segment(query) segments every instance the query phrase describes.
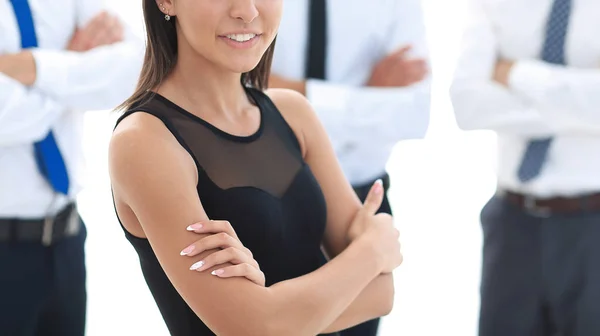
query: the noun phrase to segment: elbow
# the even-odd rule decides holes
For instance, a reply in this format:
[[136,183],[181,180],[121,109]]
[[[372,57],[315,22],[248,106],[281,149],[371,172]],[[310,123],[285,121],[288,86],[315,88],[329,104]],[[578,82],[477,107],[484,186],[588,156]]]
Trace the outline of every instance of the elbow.
[[450,98],[455,117],[456,124],[460,130],[467,131],[481,129],[480,125],[477,125],[476,121],[478,120],[476,113],[477,113],[476,108],[472,107],[473,97],[476,93],[464,86],[454,83],[450,89]]
[[393,311],[394,305],[394,297],[393,292],[392,290],[392,295],[390,295],[382,302],[381,309],[378,315],[381,317],[389,315]]
[[395,298],[395,288],[393,282],[393,278],[386,287],[387,287],[385,293],[380,301],[381,301],[380,308],[378,312],[378,316],[380,316],[380,317],[389,315],[393,310],[394,306]]
[[378,301],[376,313],[376,316],[380,317],[389,315],[392,311],[394,307],[395,297],[395,289],[393,277],[391,274],[381,275],[381,281],[377,296],[378,297]]
[[456,104],[454,107],[456,124],[459,129],[463,131],[470,131],[479,129],[479,127],[473,123],[473,116],[466,115],[465,113],[458,108],[457,109]]
[[297,326],[293,326],[288,324],[285,325],[279,321],[266,322],[259,332],[250,334],[246,331],[235,335],[244,335],[267,336],[279,336],[283,335],[290,336],[301,336],[306,335],[306,333],[302,333],[301,328],[297,328]]
[[[218,335],[227,336],[237,336],[241,335],[250,336],[267,336],[292,335],[282,331],[281,327],[276,324],[272,319],[261,319],[261,323],[246,323],[242,325],[234,325],[230,324],[223,328],[219,328]],[[214,332],[217,333],[216,329]]]

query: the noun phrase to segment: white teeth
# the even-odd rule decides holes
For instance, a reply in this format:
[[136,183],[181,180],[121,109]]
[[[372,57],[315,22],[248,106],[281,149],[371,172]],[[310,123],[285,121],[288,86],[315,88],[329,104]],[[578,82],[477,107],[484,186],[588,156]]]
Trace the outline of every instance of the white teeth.
[[257,35],[255,34],[231,34],[226,36],[228,37],[228,38],[235,41],[240,42],[244,42],[248,41],[252,39]]

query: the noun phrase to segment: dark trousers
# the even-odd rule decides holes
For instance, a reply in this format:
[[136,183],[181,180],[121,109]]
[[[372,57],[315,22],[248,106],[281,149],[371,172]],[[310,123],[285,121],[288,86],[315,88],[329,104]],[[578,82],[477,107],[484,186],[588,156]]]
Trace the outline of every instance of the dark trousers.
[[41,243],[19,242],[0,242],[0,335],[15,336],[83,336],[85,332],[86,304],[86,273],[84,261],[84,245],[86,238],[86,229],[82,222],[82,227],[77,236],[66,238],[46,248]]
[[600,211],[542,217],[527,212],[497,196],[492,198],[482,210],[481,219],[484,238],[479,336],[600,336]]
[[[376,336],[377,334],[380,320],[381,319],[377,318],[351,328],[345,330],[340,332],[340,336]],[[389,178],[387,174],[381,177],[384,183],[383,183],[385,192],[383,201],[381,206],[378,212],[382,212],[391,214],[391,209],[387,195],[387,192],[389,188]],[[364,201],[372,185],[375,181],[361,186],[354,187],[354,189],[361,201]]]

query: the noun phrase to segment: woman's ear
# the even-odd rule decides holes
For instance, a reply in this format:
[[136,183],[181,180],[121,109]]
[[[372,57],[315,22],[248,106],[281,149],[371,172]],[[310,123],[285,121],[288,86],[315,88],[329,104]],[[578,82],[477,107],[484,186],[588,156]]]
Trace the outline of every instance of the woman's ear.
[[175,16],[176,12],[173,0],[156,0],[157,5],[162,13],[169,16]]

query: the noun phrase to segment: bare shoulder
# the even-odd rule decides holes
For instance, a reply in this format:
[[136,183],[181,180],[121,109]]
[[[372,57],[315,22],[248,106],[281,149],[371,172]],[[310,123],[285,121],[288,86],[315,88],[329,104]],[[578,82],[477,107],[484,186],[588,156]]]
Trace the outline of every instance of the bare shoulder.
[[274,88],[265,91],[265,94],[271,99],[282,115],[295,132],[297,136],[304,154],[306,150],[306,138],[310,136],[311,131],[316,127],[320,127],[320,122],[307,98],[301,94],[293,90]]
[[120,191],[144,186],[137,186],[135,181],[144,181],[151,177],[170,179],[172,175],[181,177],[181,172],[187,177],[196,175],[195,167],[192,159],[166,127],[161,120],[147,113],[139,112],[130,115],[122,120],[114,131],[109,144],[109,166],[111,180],[116,191]]
[[312,112],[312,108],[307,98],[303,95],[296,91],[288,89],[276,88],[266,89],[265,92],[279,107],[279,105],[283,108],[290,109],[305,110],[305,112]]

